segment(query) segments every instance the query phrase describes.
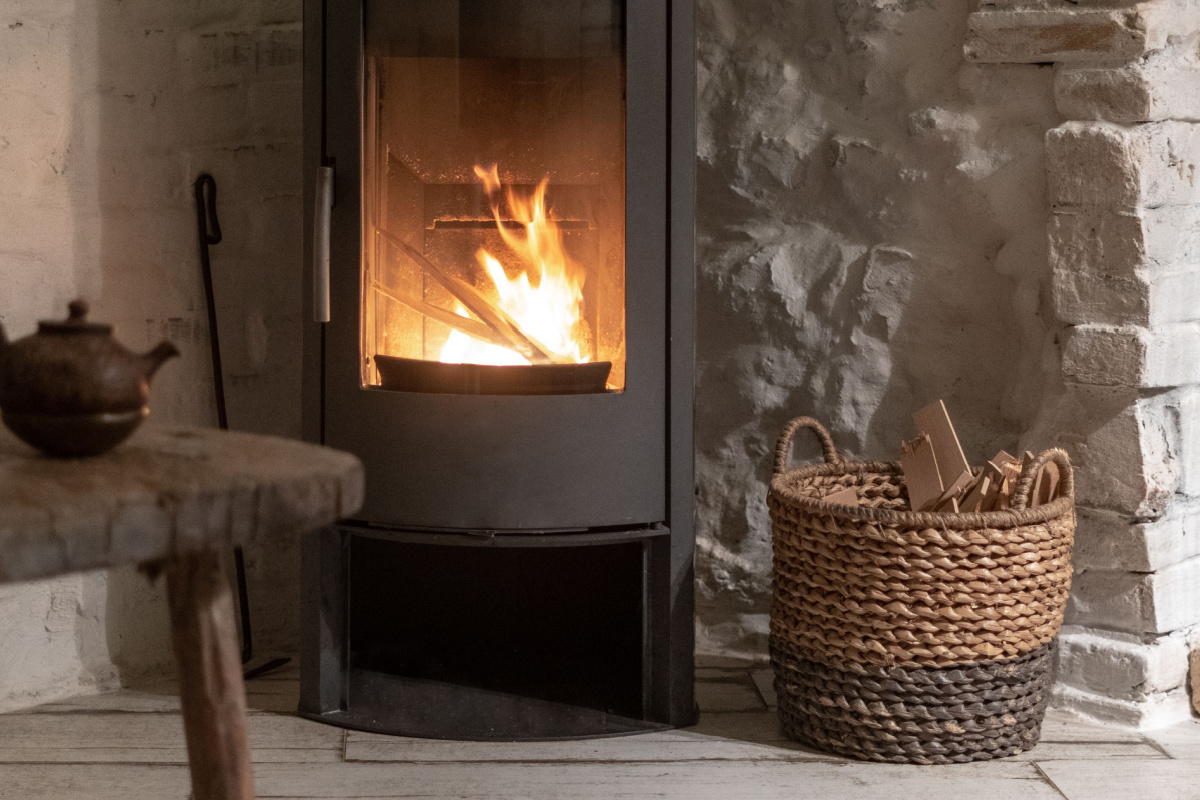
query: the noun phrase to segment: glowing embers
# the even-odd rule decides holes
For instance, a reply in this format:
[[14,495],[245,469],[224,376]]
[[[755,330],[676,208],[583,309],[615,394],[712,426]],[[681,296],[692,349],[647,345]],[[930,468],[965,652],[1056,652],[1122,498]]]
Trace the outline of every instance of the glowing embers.
[[[520,262],[520,270],[513,279],[498,259],[482,247],[475,254],[477,262],[496,288],[498,306],[521,333],[558,363],[585,363],[591,360],[587,327],[580,317],[586,271],[568,255],[559,225],[550,217],[546,201],[548,179],[544,179],[529,193],[523,196],[511,188],[505,192],[509,214],[524,232],[521,236],[501,218],[501,187],[497,170],[494,164],[490,169],[475,166],[475,172],[485,186],[498,232],[504,242]],[[530,359],[514,348],[481,341],[460,330],[453,330],[440,354],[440,362],[494,365],[518,365],[531,363]],[[459,316],[469,317],[467,306],[456,299],[455,311]]]

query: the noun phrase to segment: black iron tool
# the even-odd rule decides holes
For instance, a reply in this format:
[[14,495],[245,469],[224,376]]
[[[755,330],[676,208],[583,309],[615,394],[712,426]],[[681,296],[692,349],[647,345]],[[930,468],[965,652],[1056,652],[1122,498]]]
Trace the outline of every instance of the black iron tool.
[[[204,173],[195,180],[194,187],[200,256],[206,301],[215,398],[219,428],[228,431],[228,424],[219,338],[209,246],[222,242],[222,235],[216,211],[216,182],[211,175]],[[248,664],[253,655],[253,641],[243,547],[235,546],[234,554],[242,636],[242,664]],[[264,674],[288,663],[290,658],[277,658],[246,672],[243,679],[249,679]]]

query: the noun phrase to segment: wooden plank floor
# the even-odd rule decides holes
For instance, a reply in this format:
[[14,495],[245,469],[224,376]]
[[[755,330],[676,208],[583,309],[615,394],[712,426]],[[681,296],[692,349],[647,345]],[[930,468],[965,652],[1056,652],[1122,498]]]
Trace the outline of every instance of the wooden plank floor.
[[[769,671],[717,661],[698,670],[697,694],[702,710],[701,723],[692,729],[600,740],[528,744],[450,742],[401,738],[346,731],[295,717],[299,688],[294,670],[274,674],[248,683],[249,727],[260,798],[487,798],[491,800],[533,800],[665,798],[683,800],[793,800],[808,798],[959,800],[977,798],[1008,800],[1200,799],[1200,720],[1149,734],[1091,725],[1054,710],[1045,721],[1042,743],[1030,753],[1003,761],[945,767],[894,766],[853,762],[814,751],[785,739],[775,721]],[[16,800],[186,800],[189,790],[182,726],[171,685],[166,683],[71,700],[0,716],[0,798]]]

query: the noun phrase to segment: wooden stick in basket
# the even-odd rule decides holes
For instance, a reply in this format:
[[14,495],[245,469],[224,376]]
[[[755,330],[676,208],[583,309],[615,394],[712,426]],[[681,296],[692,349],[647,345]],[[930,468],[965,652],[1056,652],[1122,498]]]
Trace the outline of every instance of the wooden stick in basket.
[[974,512],[983,510],[984,501],[988,495],[991,488],[991,476],[985,472],[976,481],[974,486],[966,495],[960,504],[960,511],[967,512]]
[[902,444],[900,460],[908,491],[911,508],[916,511],[931,510],[942,494],[945,488],[940,480],[937,460],[930,437],[923,434],[915,440]]
[[858,506],[860,505],[856,488],[851,486],[834,493],[823,498],[826,503],[838,505],[851,506]]
[[970,474],[970,465],[967,461],[943,401],[939,400],[913,413],[918,432],[930,438],[936,460],[941,481],[944,487],[948,489],[957,481],[964,472]]
[[940,511],[950,508],[957,513],[959,509],[958,501],[972,484],[973,480],[973,474],[968,470],[961,473],[953,483],[949,485],[934,504],[933,510]]

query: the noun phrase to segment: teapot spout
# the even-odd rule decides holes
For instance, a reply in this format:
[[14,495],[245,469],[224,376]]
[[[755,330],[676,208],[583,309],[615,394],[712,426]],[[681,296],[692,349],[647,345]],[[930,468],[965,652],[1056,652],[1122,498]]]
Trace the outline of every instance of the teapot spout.
[[144,377],[148,380],[155,374],[165,361],[180,355],[176,347],[169,341],[163,341],[149,352],[139,357],[143,367]]

